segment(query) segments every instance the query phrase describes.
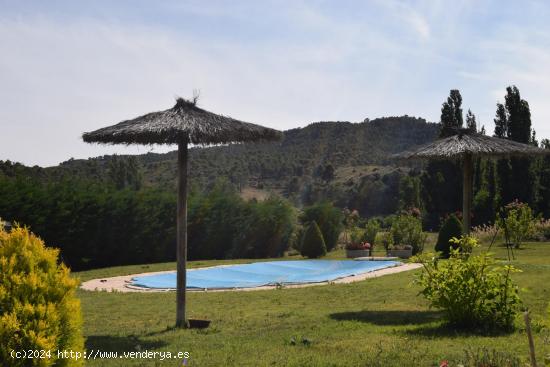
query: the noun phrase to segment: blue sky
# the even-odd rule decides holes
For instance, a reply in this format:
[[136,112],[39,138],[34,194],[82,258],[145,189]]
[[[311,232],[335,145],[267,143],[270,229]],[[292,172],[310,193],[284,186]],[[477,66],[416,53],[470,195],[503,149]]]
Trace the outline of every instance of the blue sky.
[[0,1],[0,158],[45,166],[53,165],[70,158],[83,158],[117,152],[130,154],[170,150],[174,147],[133,147],[90,145],[81,141],[80,134],[148,112],[172,107],[175,96],[191,97],[195,89],[200,90],[200,107],[240,119],[282,129],[304,126],[314,121],[333,120],[361,121],[366,118],[407,114],[438,122],[441,105],[451,89],[459,88],[463,96],[464,111],[470,108],[491,133],[496,102],[503,100],[506,86],[516,84],[531,107],[533,125],[539,137],[550,137],[550,15],[550,2],[540,1],[239,1]]

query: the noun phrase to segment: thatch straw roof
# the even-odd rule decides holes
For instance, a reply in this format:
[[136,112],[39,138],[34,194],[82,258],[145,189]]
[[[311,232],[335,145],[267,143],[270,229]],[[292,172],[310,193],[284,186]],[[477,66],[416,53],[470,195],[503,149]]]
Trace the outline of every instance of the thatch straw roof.
[[476,156],[496,157],[505,156],[526,156],[550,153],[549,150],[535,147],[531,145],[520,143],[510,140],[487,136],[470,132],[464,129],[460,129],[455,135],[437,140],[431,143],[424,145],[413,151],[407,151],[394,155],[394,158],[401,159],[448,159],[459,158],[467,153]]
[[176,144],[185,140],[189,143],[200,145],[229,143],[264,140],[275,140],[280,139],[281,135],[279,131],[216,114],[199,108],[192,102],[179,98],[173,108],[163,111],[150,113],[131,120],[122,121],[118,124],[83,134],[83,141],[90,142],[125,144]]

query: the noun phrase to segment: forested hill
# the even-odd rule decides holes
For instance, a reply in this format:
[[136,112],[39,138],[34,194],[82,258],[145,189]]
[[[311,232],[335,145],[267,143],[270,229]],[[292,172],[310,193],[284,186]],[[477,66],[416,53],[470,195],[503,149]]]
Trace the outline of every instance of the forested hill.
[[[384,165],[389,162],[389,155],[432,140],[438,135],[438,124],[428,123],[423,119],[406,116],[401,117],[386,117],[360,123],[340,122],[316,122],[305,127],[285,131],[283,140],[279,142],[196,148],[190,149],[190,164],[189,171],[192,182],[201,186],[212,183],[219,177],[226,177],[237,186],[244,187],[248,186],[281,189],[294,177],[313,177],[328,165],[335,168],[349,166]],[[58,166],[45,169],[46,176],[54,177],[77,175],[90,178],[109,179],[109,175],[122,186],[136,179],[134,175],[135,165],[139,170],[140,181],[147,186],[169,187],[175,184],[176,160],[176,151],[164,154],[149,153],[137,156],[135,160],[124,156],[106,156],[82,160],[69,160]]]

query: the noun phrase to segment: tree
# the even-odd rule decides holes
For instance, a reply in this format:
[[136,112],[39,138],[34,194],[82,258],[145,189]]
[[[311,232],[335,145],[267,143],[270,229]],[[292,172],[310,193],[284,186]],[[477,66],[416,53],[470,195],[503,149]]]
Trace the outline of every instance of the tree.
[[304,234],[301,247],[301,254],[306,257],[311,258],[317,258],[322,256],[326,254],[327,250],[323,236],[316,222],[313,221],[309,223],[305,233]]
[[[550,218],[550,155],[547,155],[541,159],[540,180],[540,187],[538,205],[538,209],[546,218]],[[550,149],[550,139],[543,139],[541,142],[541,146],[546,149]]]
[[[516,86],[509,86],[506,90],[505,101],[504,105],[497,103],[496,116],[494,120],[495,124],[495,136],[508,139],[525,144],[532,142],[533,134],[531,127],[531,115],[528,102],[522,99],[519,90]],[[526,158],[513,158],[509,159],[501,159],[497,164],[498,177],[500,196],[503,203],[513,202],[516,198],[523,202],[533,203],[536,199],[537,193],[537,173],[533,172],[532,159]]]
[[328,251],[332,250],[336,246],[339,236],[343,229],[343,215],[341,211],[328,202],[322,202],[309,207],[305,208],[301,216],[301,222],[305,225],[311,222],[316,222],[320,229],[322,234]]
[[505,108],[503,104],[497,102],[496,116],[494,120],[495,126],[494,135],[500,138],[504,138],[508,137],[508,121]]
[[441,121],[442,127],[440,137],[444,137],[449,136],[454,134],[453,130],[458,128],[462,128],[463,124],[462,107],[461,109],[462,102],[462,98],[459,90],[450,90],[450,94],[445,103],[443,103],[441,111]]
[[440,230],[435,248],[436,252],[441,252],[442,257],[447,258],[450,256],[451,248],[456,248],[451,241],[452,238],[460,238],[462,234],[462,224],[455,214],[451,214],[447,219],[442,226]]
[[[422,178],[423,198],[427,214],[425,218],[427,227],[432,228],[439,226],[440,218],[445,215],[456,211],[460,209],[462,205],[462,190],[457,189],[462,187],[462,173],[460,168],[457,163],[448,161],[438,161],[434,160],[429,162]],[[446,102],[442,104],[440,127],[440,137],[447,137],[455,134],[457,129],[463,126],[462,110],[461,106],[462,102],[462,98],[458,90],[451,90]]]
[[406,175],[401,177],[399,185],[399,209],[403,210],[411,208],[416,208],[420,209],[422,206],[421,199],[420,178],[415,175]]
[[476,117],[469,108],[466,117],[466,125],[468,130],[475,133],[476,131],[477,133],[477,126]]
[[333,180],[335,176],[335,171],[334,167],[330,164],[326,164],[322,170],[321,177],[325,182],[328,182]]
[[523,143],[528,144],[531,137],[531,115],[528,102],[522,99],[521,98],[519,90],[516,86],[510,86],[506,88],[507,92],[505,99],[505,103],[507,115],[507,133],[508,131],[507,137],[512,140]]

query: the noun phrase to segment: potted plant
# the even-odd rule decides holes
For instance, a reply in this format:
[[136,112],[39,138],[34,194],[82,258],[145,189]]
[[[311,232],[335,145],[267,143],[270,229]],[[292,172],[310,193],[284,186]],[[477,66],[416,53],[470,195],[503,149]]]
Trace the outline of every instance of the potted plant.
[[370,243],[366,242],[351,242],[347,244],[346,244],[345,248],[346,252],[346,257],[349,258],[366,257],[370,255],[371,245]]
[[411,257],[413,252],[413,247],[410,245],[390,245],[389,247],[388,245],[387,255],[390,257],[397,257],[401,258],[406,259]]

